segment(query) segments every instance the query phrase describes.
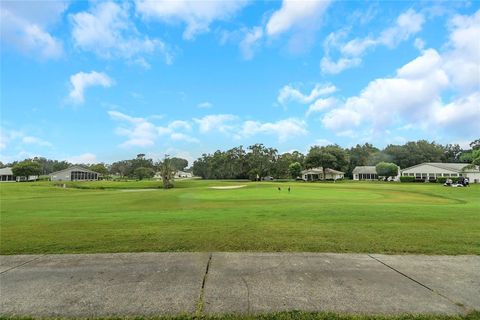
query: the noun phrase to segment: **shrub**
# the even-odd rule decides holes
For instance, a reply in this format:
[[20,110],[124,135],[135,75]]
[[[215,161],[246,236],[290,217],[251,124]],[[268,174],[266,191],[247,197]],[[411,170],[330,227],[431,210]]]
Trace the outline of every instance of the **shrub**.
[[446,182],[447,178],[448,177],[438,177],[437,180],[438,183],[440,183],[444,184]]
[[415,177],[411,176],[401,176],[400,179],[401,182],[415,182]]
[[438,177],[437,180],[438,183],[442,183],[443,185],[445,183],[447,179],[451,179],[453,183],[457,183],[459,179],[459,177]]

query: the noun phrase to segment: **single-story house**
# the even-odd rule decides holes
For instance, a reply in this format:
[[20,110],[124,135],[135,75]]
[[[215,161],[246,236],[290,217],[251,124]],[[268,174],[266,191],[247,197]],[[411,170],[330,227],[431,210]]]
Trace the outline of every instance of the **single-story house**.
[[51,181],[87,181],[98,180],[101,174],[88,169],[84,168],[80,166],[71,166],[69,168],[55,172],[54,172],[49,175]]
[[[313,181],[324,180],[323,177],[323,168],[321,167],[317,167],[319,168],[314,168],[301,171],[301,176],[304,181]],[[343,172],[328,168],[326,168],[325,171],[325,180],[336,180],[343,179],[344,177],[344,172]]]
[[12,169],[11,167],[7,167],[5,168],[1,168],[0,171],[0,182],[14,182],[16,181],[16,177],[13,174]]
[[[353,169],[352,174],[353,176],[353,180],[378,180],[379,177],[376,170],[376,166],[357,166]],[[390,177],[389,180],[398,181],[399,181],[400,177],[400,171],[399,169],[397,176],[394,177]]]
[[13,172],[11,167],[8,167],[0,169],[0,182],[11,182],[30,181],[34,181],[38,180],[38,176],[37,175],[27,176],[29,177],[23,176],[14,176]]
[[193,174],[189,172],[179,171],[178,170],[175,174],[175,178],[192,178],[193,176]]
[[407,176],[414,177],[418,180],[429,181],[434,181],[440,177],[459,177],[463,176],[469,179],[470,183],[480,183],[480,167],[476,166],[475,168],[465,169],[469,164],[463,163],[423,163],[402,170],[402,176]]

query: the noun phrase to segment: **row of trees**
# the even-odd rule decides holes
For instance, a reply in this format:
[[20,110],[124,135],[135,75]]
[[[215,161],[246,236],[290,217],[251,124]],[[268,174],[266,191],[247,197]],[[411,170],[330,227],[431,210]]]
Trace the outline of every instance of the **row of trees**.
[[209,179],[260,179],[267,176],[272,176],[276,178],[297,178],[303,169],[318,167],[329,168],[346,172],[346,175],[351,177],[353,169],[357,166],[364,166],[381,164],[378,169],[383,177],[396,175],[398,167],[405,168],[424,162],[458,162],[469,163],[480,162],[480,138],[470,144],[470,149],[464,150],[457,144],[442,145],[424,140],[409,142],[403,145],[389,145],[382,150],[368,143],[348,148],[343,148],[337,145],[319,146],[312,146],[306,155],[297,151],[279,154],[277,149],[267,147],[262,144],[257,144],[250,146],[245,150],[242,146],[236,147],[226,151],[217,151],[212,154],[204,154],[194,162],[192,167],[194,175]]
[[[249,179],[254,180],[269,176],[277,178],[298,178],[302,169],[317,167],[330,168],[346,172],[346,175],[351,177],[353,169],[357,166],[374,165],[381,163],[385,170],[393,172],[394,168],[391,164],[395,164],[402,168],[409,167],[424,162],[462,162],[480,166],[480,138],[470,143],[470,149],[463,150],[458,144],[443,145],[423,140],[408,142],[403,145],[389,145],[382,150],[368,143],[348,148],[343,148],[337,145],[321,146],[312,146],[306,155],[296,151],[280,154],[277,149],[264,146],[263,144],[255,144],[245,149],[241,146],[225,151],[217,151],[212,154],[204,154],[193,163],[192,170],[194,175],[209,179]],[[145,158],[145,154],[138,154],[134,159],[117,161],[111,164],[101,163],[83,166],[99,173],[106,177],[114,175],[124,178],[144,179],[153,177],[156,172],[161,172],[163,181],[168,185],[172,178],[172,172],[186,170],[189,161],[181,158],[167,158],[156,162],[152,159]],[[14,174],[18,176],[44,175],[67,168],[73,164],[66,161],[51,160],[39,157],[18,162],[5,164],[0,163],[0,167],[13,167]]]
[[[129,160],[124,160],[115,162],[110,165],[102,163],[88,165],[84,164],[78,164],[83,167],[99,173],[105,178],[109,178],[112,175],[116,175],[122,178],[133,178],[141,180],[151,178],[158,172],[162,179],[165,188],[169,188],[173,186],[172,182],[175,172],[183,170],[188,166],[188,161],[181,158],[170,158],[166,156],[163,160],[156,162],[151,159],[145,158],[145,154],[139,154],[136,158]],[[41,157],[36,157],[31,159],[27,159],[23,161],[10,163],[5,165],[0,163],[0,167],[12,167],[12,171],[14,175],[23,177],[47,175],[53,172],[66,169],[74,164],[64,161],[51,160]]]

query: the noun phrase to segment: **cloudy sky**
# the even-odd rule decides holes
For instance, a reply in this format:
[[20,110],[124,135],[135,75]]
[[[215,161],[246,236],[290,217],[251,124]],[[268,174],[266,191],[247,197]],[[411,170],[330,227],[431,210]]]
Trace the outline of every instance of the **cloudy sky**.
[[36,155],[79,162],[112,161],[131,158],[140,152],[159,159],[165,153],[193,159],[206,152],[260,142],[284,152],[295,149],[304,152],[312,145],[336,143],[346,147],[366,142],[380,146],[420,139],[465,145],[480,135],[480,1],[413,2],[293,1],[150,1],[139,0],[128,2],[1,1],[1,75],[0,160],[6,162]]

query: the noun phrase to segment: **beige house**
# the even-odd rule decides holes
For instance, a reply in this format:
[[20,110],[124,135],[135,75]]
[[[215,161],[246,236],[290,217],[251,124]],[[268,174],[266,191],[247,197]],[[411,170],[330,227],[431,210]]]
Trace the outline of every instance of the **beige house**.
[[415,177],[416,180],[433,181],[440,177],[445,177],[449,178],[454,177],[459,177],[463,176],[469,179],[470,183],[480,183],[480,169],[477,165],[475,168],[468,169],[464,169],[469,165],[464,163],[422,163],[402,170],[402,176],[406,176]]
[[[313,181],[324,180],[323,177],[323,169],[324,168],[320,167],[319,168],[315,168],[304,170],[301,172],[301,176],[304,181]],[[328,168],[326,168],[325,171],[325,180],[336,180],[343,179],[344,177],[344,172],[343,172]]]

